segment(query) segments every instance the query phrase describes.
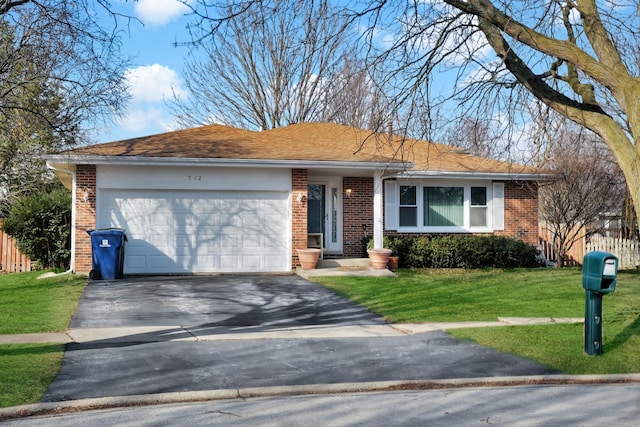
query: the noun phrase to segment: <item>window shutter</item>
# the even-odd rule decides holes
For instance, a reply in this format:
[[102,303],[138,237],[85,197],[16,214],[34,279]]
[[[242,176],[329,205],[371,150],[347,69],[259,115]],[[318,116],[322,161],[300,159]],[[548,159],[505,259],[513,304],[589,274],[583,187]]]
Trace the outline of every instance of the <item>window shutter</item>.
[[398,226],[398,203],[399,199],[398,194],[398,188],[397,181],[385,180],[385,209],[384,213],[385,219],[385,230],[397,230]]
[[504,230],[505,228],[504,218],[505,214],[504,209],[504,183],[500,182],[494,182],[493,185],[493,230]]

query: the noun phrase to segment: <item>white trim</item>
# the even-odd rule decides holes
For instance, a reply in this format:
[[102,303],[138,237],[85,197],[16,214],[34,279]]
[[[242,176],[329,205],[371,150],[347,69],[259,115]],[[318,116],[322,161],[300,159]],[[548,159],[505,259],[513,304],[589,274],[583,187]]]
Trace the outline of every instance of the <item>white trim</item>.
[[399,198],[397,181],[393,180],[384,180],[385,188],[385,195],[384,199],[385,203],[385,213],[384,217],[385,221],[385,230],[396,230],[398,227],[399,205]]
[[400,179],[429,179],[433,178],[438,179],[467,179],[490,180],[545,180],[553,178],[552,174],[519,173],[515,172],[511,173],[487,172],[463,172],[437,171],[407,171],[388,176],[388,178],[394,177]]
[[232,159],[198,158],[156,157],[132,156],[69,156],[57,154],[44,156],[45,160],[57,168],[64,169],[64,165],[83,164],[118,164],[125,165],[132,164],[137,166],[142,165],[205,166],[260,167],[283,167],[301,169],[317,168],[334,169],[339,168],[368,169],[403,170],[413,167],[413,163],[385,162],[329,161],[293,160],[253,159]]
[[[438,180],[432,179],[414,179],[412,180],[405,179],[395,181],[398,188],[401,186],[416,186],[417,216],[417,224],[420,224],[424,207],[423,191],[422,188],[426,186],[455,186],[464,188],[464,222],[465,226],[447,226],[431,227],[418,225],[414,227],[404,227],[400,226],[399,221],[395,230],[401,233],[490,233],[496,230],[493,224],[496,218],[496,214],[495,209],[500,209],[500,206],[504,211],[504,204],[494,203],[493,184],[491,181],[483,180],[463,180],[457,179],[453,180],[442,179]],[[470,187],[480,187],[485,187],[487,191],[488,210],[487,215],[487,227],[470,227]],[[395,201],[393,201],[387,196],[385,203],[390,205],[385,208],[392,209],[391,205],[395,202],[395,209],[399,210],[399,192],[395,192]]]
[[76,244],[76,231],[77,209],[77,195],[76,188],[77,190],[76,174],[77,173],[73,172],[72,177],[72,186],[71,190],[72,194],[71,221],[70,237],[71,241],[70,254],[70,265],[69,269],[75,272],[75,266]]
[[494,230],[505,230],[504,216],[505,218],[504,205],[504,182],[493,182],[493,196],[491,200],[492,210],[492,224]]
[[373,178],[374,196],[373,216],[374,224],[374,249],[379,249],[383,248],[383,231],[384,227],[383,220],[383,186],[382,175],[383,171],[376,171]]

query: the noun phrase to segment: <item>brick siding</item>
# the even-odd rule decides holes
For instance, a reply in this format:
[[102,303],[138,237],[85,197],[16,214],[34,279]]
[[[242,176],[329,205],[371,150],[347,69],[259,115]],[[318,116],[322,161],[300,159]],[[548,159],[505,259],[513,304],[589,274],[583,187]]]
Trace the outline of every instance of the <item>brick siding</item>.
[[538,246],[538,184],[534,182],[510,181],[505,183],[504,194],[505,224],[505,230],[501,231],[496,231],[495,234],[521,240],[527,244],[534,246]]
[[92,257],[91,240],[86,231],[96,229],[96,169],[95,165],[76,165],[76,190],[75,199],[76,207],[75,230],[75,272],[81,274],[88,274],[92,267]]
[[373,235],[373,178],[369,177],[343,177],[343,190],[352,189],[351,197],[343,196],[343,255],[346,257],[363,257],[362,241],[364,237]]
[[[292,248],[291,261],[292,269],[300,265],[296,249],[302,249],[307,247],[307,213],[308,171],[305,169],[292,169],[291,173],[292,185]],[[303,201],[297,201],[301,194]]]

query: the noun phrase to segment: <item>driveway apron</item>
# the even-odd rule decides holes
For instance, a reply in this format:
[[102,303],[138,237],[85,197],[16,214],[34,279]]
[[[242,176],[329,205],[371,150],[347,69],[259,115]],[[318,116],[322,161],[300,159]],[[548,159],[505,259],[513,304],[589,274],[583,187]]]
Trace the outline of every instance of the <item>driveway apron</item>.
[[[391,334],[387,336],[350,336],[332,335],[330,331],[357,326],[364,328],[386,325],[380,317],[316,284],[296,276],[222,276],[151,277],[91,282],[85,290],[71,324],[71,331],[98,331],[114,327],[126,332],[117,339],[89,339],[67,345],[61,370],[42,401],[58,401],[96,397],[253,387],[405,380],[418,380],[552,374],[557,372],[537,364],[452,338],[440,331],[414,335]],[[280,331],[317,330],[328,331],[315,338],[303,333],[298,337],[277,337]],[[256,333],[276,333],[272,338],[256,338]],[[155,331],[152,335],[139,333],[146,328]],[[223,339],[231,334],[235,339]]]

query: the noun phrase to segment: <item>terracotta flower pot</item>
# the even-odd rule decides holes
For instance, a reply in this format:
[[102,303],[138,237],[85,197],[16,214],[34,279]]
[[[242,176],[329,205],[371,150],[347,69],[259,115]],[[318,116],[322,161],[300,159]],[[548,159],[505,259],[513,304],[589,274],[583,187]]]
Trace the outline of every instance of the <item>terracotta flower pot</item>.
[[305,249],[297,249],[298,257],[302,268],[306,270],[315,269],[319,258],[320,253],[320,249],[312,248]]
[[391,256],[389,257],[389,261],[388,263],[389,269],[394,270],[398,269],[399,263],[399,257],[397,256]]
[[385,269],[387,266],[392,251],[389,249],[370,249],[367,251],[370,259],[371,267],[375,269]]

